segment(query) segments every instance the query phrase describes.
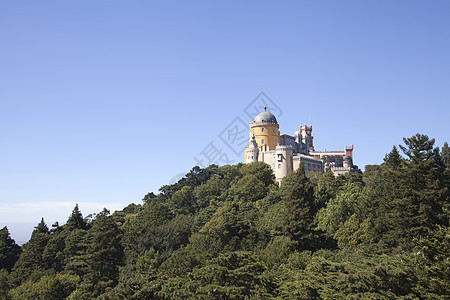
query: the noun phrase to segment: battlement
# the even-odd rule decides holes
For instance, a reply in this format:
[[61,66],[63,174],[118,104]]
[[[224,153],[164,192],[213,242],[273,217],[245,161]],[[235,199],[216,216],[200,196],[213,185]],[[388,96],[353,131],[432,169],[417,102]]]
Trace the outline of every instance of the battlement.
[[277,147],[276,145],[276,150],[283,150],[281,151],[285,150],[283,151],[289,150],[293,150],[293,147],[290,145],[278,145]]

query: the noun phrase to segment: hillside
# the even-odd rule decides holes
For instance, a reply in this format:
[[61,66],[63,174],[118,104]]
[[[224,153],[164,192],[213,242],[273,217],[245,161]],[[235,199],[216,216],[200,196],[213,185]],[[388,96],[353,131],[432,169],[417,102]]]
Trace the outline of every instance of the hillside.
[[54,224],[49,229],[43,220],[35,227],[31,239],[21,247],[12,240],[6,227],[0,231],[0,299],[260,299],[280,298],[311,299],[448,299],[450,292],[450,233],[449,229],[450,157],[447,144],[440,151],[426,135],[418,134],[404,139],[403,144],[386,155],[383,164],[366,166],[364,173],[350,173],[336,177],[331,173],[313,173],[305,175],[302,168],[287,175],[280,186],[276,185],[271,168],[262,162],[221,166],[211,165],[204,169],[195,167],[175,184],[162,186],[158,194],[150,193],[144,196],[142,204],[132,204],[112,214],[107,210],[85,219],[77,205],[64,225]]

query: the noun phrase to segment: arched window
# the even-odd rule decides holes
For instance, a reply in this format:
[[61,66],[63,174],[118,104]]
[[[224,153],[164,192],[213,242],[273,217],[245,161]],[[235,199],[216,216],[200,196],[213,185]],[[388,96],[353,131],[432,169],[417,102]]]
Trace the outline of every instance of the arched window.
[[264,126],[262,129],[261,127],[261,132],[263,133],[265,129]]
[[265,143],[264,139],[262,139],[261,142],[262,145],[266,144]]

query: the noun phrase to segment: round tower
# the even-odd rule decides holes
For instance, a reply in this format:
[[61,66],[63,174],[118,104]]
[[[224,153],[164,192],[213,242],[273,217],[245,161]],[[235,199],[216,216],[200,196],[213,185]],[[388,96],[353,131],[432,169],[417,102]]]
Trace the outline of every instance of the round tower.
[[276,154],[275,171],[274,169],[275,177],[277,182],[281,183],[282,179],[289,173],[293,171],[293,150],[292,146],[288,145],[284,145],[280,146],[277,146],[275,150],[276,150]]
[[271,112],[267,111],[267,107],[264,107],[264,111],[258,114],[253,121],[250,122],[250,134],[249,146],[253,136],[258,146],[264,146],[264,149],[270,150],[274,150],[280,142],[279,125],[275,117]]

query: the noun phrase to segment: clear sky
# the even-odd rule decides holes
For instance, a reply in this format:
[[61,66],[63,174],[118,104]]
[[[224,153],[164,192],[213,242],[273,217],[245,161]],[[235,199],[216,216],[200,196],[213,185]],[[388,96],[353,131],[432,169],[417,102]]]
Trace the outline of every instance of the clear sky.
[[205,1],[11,1],[0,1],[0,226],[9,226],[13,238],[20,242],[26,241],[33,228],[43,216],[49,226],[56,221],[64,224],[77,202],[84,215],[100,211],[104,206],[113,211],[133,202],[138,204],[147,192],[157,190],[178,175],[188,171],[201,159],[213,155],[237,163],[244,158],[233,151],[236,141],[229,133],[250,121],[249,109],[261,104],[260,92],[264,92],[278,109],[276,113],[282,133],[294,134],[301,124],[312,124],[315,146],[319,150],[343,150],[344,146],[354,144],[354,162],[362,168],[368,164],[379,164],[392,146],[419,132],[436,138],[437,147],[450,140],[450,1]]

